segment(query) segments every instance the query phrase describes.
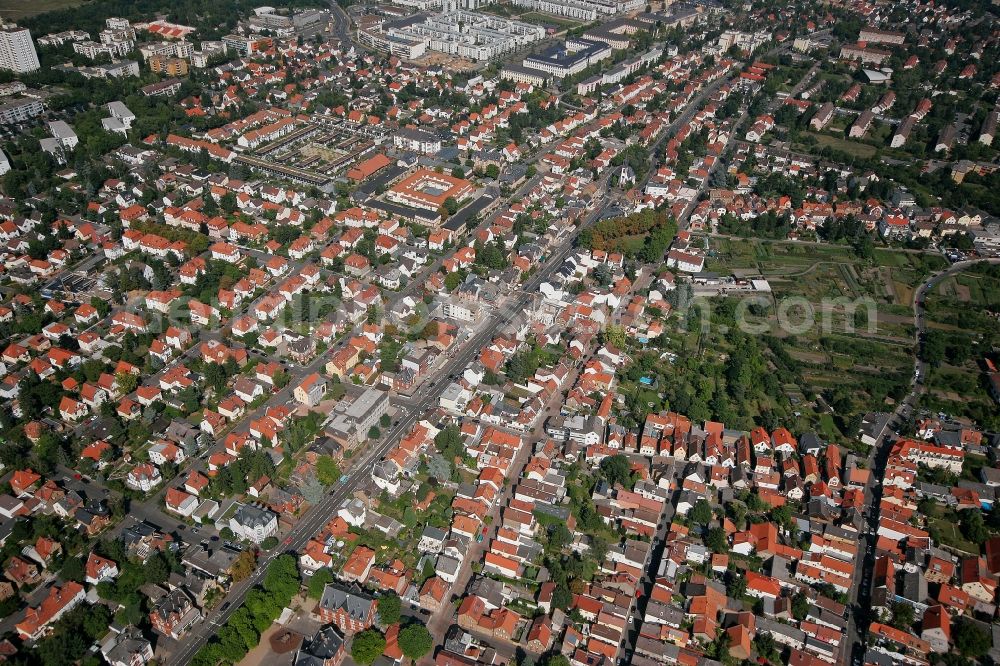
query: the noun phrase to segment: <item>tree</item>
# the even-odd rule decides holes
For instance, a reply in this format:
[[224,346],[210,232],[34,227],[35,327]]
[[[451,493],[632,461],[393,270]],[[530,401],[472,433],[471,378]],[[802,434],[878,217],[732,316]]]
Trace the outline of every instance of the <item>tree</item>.
[[449,292],[453,291],[463,282],[463,276],[458,272],[451,272],[445,277],[444,284],[446,288]]
[[243,551],[235,560],[230,568],[230,574],[234,582],[238,582],[250,577],[256,567],[256,559],[251,551]]
[[555,552],[561,551],[563,547],[571,543],[573,539],[573,535],[564,524],[558,522],[552,529],[549,534],[549,539],[548,544],[550,549]]
[[726,579],[726,587],[727,595],[734,599],[745,599],[747,586],[745,575],[735,573],[732,569]]
[[891,607],[892,617],[890,624],[897,629],[908,630],[914,624],[914,611],[913,606],[908,603],[898,602],[894,602]]
[[70,580],[82,583],[85,577],[85,572],[82,560],[78,557],[71,556],[66,558],[60,571],[60,577],[64,580]]
[[564,610],[568,609],[572,601],[572,595],[569,588],[562,584],[556,586],[553,592],[552,603],[552,608],[558,608]]
[[228,190],[225,195],[222,196],[219,202],[220,207],[228,214],[234,213],[237,209],[237,200],[235,194]]
[[719,527],[713,527],[708,532],[705,539],[705,543],[714,553],[726,553],[728,550],[728,540],[725,531]]
[[287,603],[295,595],[299,588],[299,577],[296,558],[288,554],[283,554],[278,557],[268,566],[263,583],[264,589]]
[[401,599],[394,593],[390,592],[385,595],[378,598],[378,614],[380,619],[380,623],[384,626],[389,626],[399,622],[401,615]]
[[634,486],[634,480],[628,458],[623,455],[619,454],[604,458],[599,465],[600,472],[606,481],[613,486],[619,484],[629,489]]
[[274,377],[274,381],[276,388],[280,389],[285,387],[290,381],[290,376],[288,372],[284,370],[280,370],[275,373]]
[[451,478],[452,470],[451,465],[441,454],[433,454],[427,458],[428,473],[430,477],[439,481],[443,481]]
[[695,504],[690,511],[689,516],[692,522],[703,525],[706,525],[712,518],[712,511],[711,506],[705,499],[699,499]]
[[611,324],[613,325],[608,325],[604,332],[604,337],[607,342],[619,349],[623,348],[626,340],[624,327],[620,325]]
[[373,629],[369,629],[359,633],[354,637],[351,647],[351,656],[355,662],[361,666],[368,666],[374,662],[384,652],[386,645],[385,637],[379,632]]
[[461,457],[465,452],[465,447],[460,430],[457,426],[450,425],[438,432],[434,439],[435,446],[439,453],[444,457],[446,461],[452,461],[456,458]]
[[437,321],[431,320],[422,327],[418,333],[419,339],[425,340],[429,340],[438,336],[439,332],[439,325]]
[[595,268],[593,272],[593,278],[596,283],[601,286],[606,286],[610,285],[613,278],[613,273],[608,265],[602,263]]
[[[309,580],[307,591],[309,598],[317,600],[321,598],[327,584],[332,583],[334,579],[333,575],[329,568],[324,567],[313,573]],[[381,613],[381,602],[378,609]]]
[[400,649],[405,656],[415,661],[430,652],[433,647],[433,640],[431,634],[423,624],[415,623],[407,626],[399,632],[398,641]]
[[805,593],[800,591],[793,596],[792,601],[792,614],[795,619],[800,621],[805,619],[809,612],[810,608],[810,603],[808,598]]
[[966,509],[959,512],[960,522],[960,529],[963,535],[970,541],[978,545],[984,543],[988,537],[989,533],[986,527],[981,510],[977,509]]
[[138,378],[134,373],[123,371],[115,374],[115,386],[119,393],[124,394],[128,394],[135,390],[138,384]]
[[316,476],[320,483],[326,486],[330,486],[339,481],[341,474],[341,470],[334,460],[330,457],[325,456],[318,459],[316,466]]
[[990,634],[973,621],[967,618],[961,618],[953,630],[955,645],[963,656],[970,658],[978,658],[986,654],[992,646],[992,640]]

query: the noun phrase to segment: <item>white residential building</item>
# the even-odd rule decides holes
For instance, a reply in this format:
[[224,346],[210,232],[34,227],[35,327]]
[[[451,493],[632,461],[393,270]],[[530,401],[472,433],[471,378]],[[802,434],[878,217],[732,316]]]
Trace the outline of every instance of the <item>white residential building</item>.
[[26,73],[38,70],[40,65],[30,33],[27,29],[14,26],[7,26],[0,30],[0,69],[10,70],[19,73]]

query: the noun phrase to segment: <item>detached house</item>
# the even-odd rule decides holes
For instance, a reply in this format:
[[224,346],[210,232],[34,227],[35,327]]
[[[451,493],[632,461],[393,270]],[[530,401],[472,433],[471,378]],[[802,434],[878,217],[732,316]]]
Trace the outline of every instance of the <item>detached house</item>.
[[351,635],[371,627],[374,623],[378,605],[377,600],[362,593],[356,589],[349,589],[333,584],[328,584],[325,588],[321,598],[315,609],[315,613],[324,624],[333,624],[344,633]]
[[201,613],[182,589],[175,589],[156,602],[149,615],[152,626],[155,631],[171,638],[178,639],[185,635],[192,625],[201,618]]
[[319,404],[326,392],[326,381],[317,373],[312,373],[303,379],[303,380],[294,390],[294,397],[300,403],[309,407],[315,406]]

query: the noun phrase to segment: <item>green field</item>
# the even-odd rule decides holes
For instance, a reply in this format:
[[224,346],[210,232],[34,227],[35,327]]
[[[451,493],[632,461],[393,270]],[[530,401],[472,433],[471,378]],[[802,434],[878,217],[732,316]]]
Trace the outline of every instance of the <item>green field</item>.
[[940,537],[941,544],[969,554],[978,554],[979,548],[973,543],[968,541],[962,536],[957,523],[950,519],[936,518],[932,518],[928,520],[928,527],[933,528],[934,532]]
[[994,313],[1000,309],[1000,268],[977,266],[939,282],[926,297],[925,304],[929,329],[940,338],[948,349],[945,359],[929,371],[926,383],[928,391],[921,399],[922,407],[973,420],[984,428],[1000,427],[1000,416],[995,403],[988,393],[983,367],[983,358],[1000,345],[1000,325]]
[[[806,401],[794,407],[801,415],[800,429],[807,425],[831,436],[840,428],[843,435],[852,436],[848,416],[873,409],[890,409],[907,391],[913,368],[914,334],[912,300],[915,289],[930,274],[946,265],[943,258],[930,254],[878,248],[873,262],[860,258],[850,246],[753,239],[740,240],[713,237],[711,241],[712,256],[708,270],[747,277],[762,276],[769,281],[772,291],[767,319],[773,336],[780,339],[788,358],[781,363]],[[778,312],[792,313],[791,302],[809,313],[797,320],[790,315],[780,322]],[[823,396],[835,413],[831,415],[822,402],[811,405],[815,395]],[[794,331],[786,324],[809,321],[813,322]]]
[[527,22],[544,25],[550,25],[565,28],[575,28],[583,23],[562,17],[558,17],[538,12],[528,12],[521,15],[518,19]]
[[932,507],[928,507],[927,520],[927,529],[935,539],[945,546],[965,553],[978,554],[980,549],[976,544],[967,540],[961,532],[959,527],[960,519],[956,512],[935,502]]
[[832,148],[857,157],[866,158],[870,158],[875,155],[876,149],[874,146],[843,138],[812,132],[805,132],[802,134],[810,136],[816,139],[817,144],[820,148],[828,146]]
[[67,8],[83,4],[83,0],[36,0],[29,2],[22,0],[0,0],[0,17],[16,21],[50,11]]

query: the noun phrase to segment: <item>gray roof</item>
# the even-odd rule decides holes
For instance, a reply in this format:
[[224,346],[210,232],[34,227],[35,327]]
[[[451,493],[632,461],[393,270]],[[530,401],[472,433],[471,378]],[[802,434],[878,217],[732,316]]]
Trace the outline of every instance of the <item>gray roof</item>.
[[439,555],[436,561],[435,570],[441,572],[456,574],[462,563],[453,558],[443,555]]
[[275,519],[275,514],[267,510],[256,507],[252,505],[244,504],[238,509],[232,519],[237,523],[245,527],[265,527]]
[[346,589],[334,584],[327,584],[319,603],[319,607],[333,611],[343,609],[351,618],[362,620],[367,618],[375,600],[357,590]]
[[427,525],[420,536],[443,542],[447,535],[447,531],[428,525]]
[[441,139],[435,134],[428,131],[416,128],[402,127],[397,133],[398,136],[411,140],[424,141],[438,141]]
[[303,657],[318,660],[318,664],[324,664],[326,660],[333,658],[343,649],[344,639],[333,625],[327,625],[317,631],[315,635],[300,650],[295,662],[296,666],[315,663],[311,661],[303,660]]

